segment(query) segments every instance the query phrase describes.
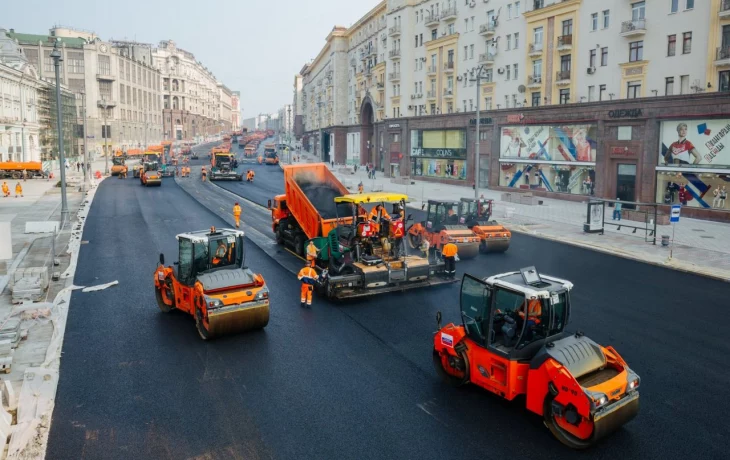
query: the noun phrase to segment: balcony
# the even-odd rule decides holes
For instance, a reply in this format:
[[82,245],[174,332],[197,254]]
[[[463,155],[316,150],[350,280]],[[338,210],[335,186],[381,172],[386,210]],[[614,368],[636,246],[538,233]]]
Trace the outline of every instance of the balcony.
[[117,106],[117,102],[113,100],[109,100],[103,99],[101,100],[97,100],[97,107],[102,108],[106,107],[107,108],[113,108]]
[[484,35],[488,37],[493,36],[496,32],[497,21],[493,22],[488,22],[490,23],[480,25],[479,32],[480,35]]
[[636,20],[624,21],[621,26],[621,31],[620,36],[625,37],[630,37],[641,36],[645,35],[646,31],[646,23],[645,19],[640,19]]
[[427,67],[427,74],[429,75],[436,74],[437,72],[437,66],[435,65],[431,65]]
[[542,55],[543,51],[544,48],[543,43],[538,43],[534,44],[530,44],[528,48],[528,55],[533,57],[537,57]]
[[569,70],[564,70],[560,71],[556,71],[556,84],[559,85],[565,85],[570,83],[571,75],[571,71]]
[[494,63],[494,56],[488,53],[483,53],[479,55],[479,64],[485,64],[489,65]]
[[445,73],[452,73],[454,70],[455,64],[452,60],[444,64],[444,69]]
[[564,36],[559,36],[557,39],[557,50],[560,51],[567,51],[572,49],[572,35],[562,35]]
[[428,27],[434,26],[438,25],[440,18],[436,15],[427,14],[425,20],[425,25]]
[[721,0],[720,4],[719,17],[722,19],[726,18],[730,18],[730,0]]
[[724,46],[716,48],[716,58],[714,62],[716,66],[730,66],[730,46]]
[[117,77],[112,75],[106,74],[97,74],[96,77],[97,80],[106,81],[116,81]]
[[451,21],[456,20],[456,19],[458,15],[457,10],[455,5],[445,9],[441,12],[440,19],[443,21]]
[[388,77],[389,81],[399,81],[401,77],[401,76],[400,72],[392,72],[388,74]]
[[394,59],[400,59],[401,51],[400,49],[389,50],[389,58]]
[[528,76],[528,85],[526,85],[530,88],[537,88],[541,87],[542,83],[542,79],[541,75],[530,75],[532,76]]
[[388,29],[388,35],[392,37],[395,37],[400,35],[401,33],[401,26],[399,25],[394,25]]
[[444,98],[453,98],[453,88],[444,88],[443,93]]
[[436,99],[436,90],[431,90],[427,92],[427,99]]

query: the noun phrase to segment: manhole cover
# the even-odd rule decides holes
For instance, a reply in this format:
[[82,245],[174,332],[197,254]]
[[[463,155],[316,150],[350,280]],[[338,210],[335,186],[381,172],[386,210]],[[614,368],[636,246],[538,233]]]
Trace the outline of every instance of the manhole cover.
[[705,235],[701,235],[700,237],[706,239],[714,239],[714,236]]

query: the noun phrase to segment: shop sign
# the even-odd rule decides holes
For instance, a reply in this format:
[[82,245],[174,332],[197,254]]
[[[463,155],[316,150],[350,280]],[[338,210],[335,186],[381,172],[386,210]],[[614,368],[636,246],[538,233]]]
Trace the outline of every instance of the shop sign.
[[400,124],[389,124],[388,127],[389,129],[393,129],[400,128]]
[[411,149],[411,156],[437,157],[446,158],[466,158],[467,153],[466,149],[456,148],[415,148]]
[[403,156],[400,152],[391,152],[390,157],[390,162],[391,164],[395,163],[399,163]]
[[[483,124],[492,124],[493,121],[492,118],[484,117],[480,117],[479,120],[480,125]],[[476,125],[477,119],[473,118],[469,120],[470,125]]]
[[507,122],[510,123],[519,123],[523,121],[525,117],[524,118],[524,114],[519,114],[517,115],[507,115]]
[[661,142],[661,148],[658,160],[658,165],[685,166],[694,165],[730,168],[730,119],[720,119],[708,120],[696,119],[694,120],[676,120],[662,122],[660,130]]
[[642,117],[643,113],[642,109],[621,109],[617,110],[613,110],[608,112],[609,118],[635,118]]
[[611,150],[611,156],[629,157],[633,157],[637,156],[636,152],[635,152],[627,147],[612,147]]

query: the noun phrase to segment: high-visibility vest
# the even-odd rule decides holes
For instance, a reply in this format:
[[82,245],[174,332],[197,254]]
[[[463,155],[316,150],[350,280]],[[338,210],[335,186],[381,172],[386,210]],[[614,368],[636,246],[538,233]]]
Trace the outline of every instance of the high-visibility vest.
[[444,257],[453,257],[457,255],[458,249],[456,245],[452,243],[448,243],[442,248],[442,253]]
[[240,216],[242,211],[240,206],[239,205],[235,205],[233,208],[233,215],[236,216]]
[[[536,324],[540,324],[540,318],[542,315],[542,311],[541,307],[540,300],[536,299],[528,300],[527,310],[528,308],[528,320],[533,320]],[[518,313],[523,320],[525,316],[524,309],[520,309]]]
[[318,279],[318,275],[314,269],[308,266],[301,269],[298,274],[298,278],[302,283],[309,284],[315,284]]
[[317,256],[317,249],[315,245],[311,242],[310,243],[307,247],[307,256],[308,260],[310,258],[315,259]]

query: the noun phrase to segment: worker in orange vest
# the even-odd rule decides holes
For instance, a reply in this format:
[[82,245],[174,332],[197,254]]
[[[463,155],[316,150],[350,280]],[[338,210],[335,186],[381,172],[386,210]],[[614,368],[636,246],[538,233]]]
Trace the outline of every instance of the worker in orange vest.
[[[541,304],[539,299],[531,299],[525,301],[518,311],[518,314],[522,321],[527,321],[525,332],[527,340],[532,340],[534,332],[534,328],[541,323],[542,311]],[[527,311],[527,318],[525,318],[525,308]]]
[[455,278],[455,266],[458,249],[456,245],[452,243],[448,243],[442,247],[442,254],[444,258],[445,264],[445,271],[448,277]]
[[204,182],[206,181],[207,173],[205,166],[203,166],[201,171],[202,177],[202,181]]
[[312,300],[312,293],[314,289],[314,285],[318,282],[319,278],[315,269],[307,265],[299,271],[298,278],[301,282],[301,293],[300,297],[301,301],[301,307],[304,308],[305,306],[311,308]]
[[360,194],[362,194],[364,190],[364,187],[362,182],[361,181],[358,185],[358,190]]
[[23,190],[21,185],[20,182],[17,182],[15,189],[15,196],[16,198],[19,196],[23,197]]
[[235,222],[236,228],[239,228],[240,224],[240,218],[242,210],[238,202],[235,202],[233,209],[233,214]]
[[318,255],[321,250],[317,249],[312,240],[310,240],[306,250],[307,254],[307,260],[310,267],[314,268],[316,265],[316,260]]
[[10,190],[8,185],[7,182],[3,182],[2,187],[3,197],[9,197],[10,195]]

